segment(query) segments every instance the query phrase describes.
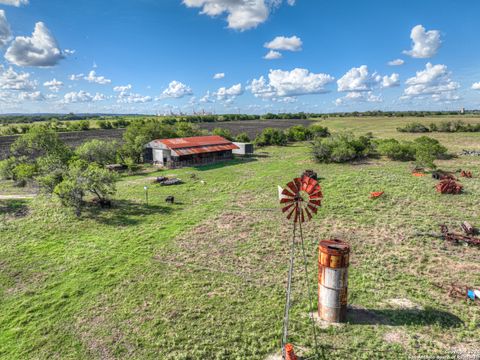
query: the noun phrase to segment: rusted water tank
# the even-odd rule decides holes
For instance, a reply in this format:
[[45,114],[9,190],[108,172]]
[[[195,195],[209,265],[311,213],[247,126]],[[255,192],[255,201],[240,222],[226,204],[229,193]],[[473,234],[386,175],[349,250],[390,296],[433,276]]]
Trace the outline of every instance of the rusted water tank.
[[319,243],[319,276],[318,280],[319,284],[318,297],[318,313],[320,318],[329,322],[343,322],[346,318],[348,279],[348,273],[350,246],[343,241],[336,239],[331,240],[324,240]]

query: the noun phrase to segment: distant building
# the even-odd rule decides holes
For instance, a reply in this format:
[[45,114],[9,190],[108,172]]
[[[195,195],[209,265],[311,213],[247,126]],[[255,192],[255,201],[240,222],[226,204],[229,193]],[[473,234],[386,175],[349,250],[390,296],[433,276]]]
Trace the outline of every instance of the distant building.
[[162,139],[154,140],[145,145],[144,157],[144,161],[172,168],[209,164],[221,161],[228,160],[233,158],[232,151],[240,149],[239,147],[223,137],[217,136],[201,136],[197,137]]
[[239,148],[232,151],[234,155],[252,155],[254,152],[254,145],[251,143],[246,143],[234,142],[233,144],[237,146]]
[[465,114],[465,108],[461,108],[460,113],[461,114]]

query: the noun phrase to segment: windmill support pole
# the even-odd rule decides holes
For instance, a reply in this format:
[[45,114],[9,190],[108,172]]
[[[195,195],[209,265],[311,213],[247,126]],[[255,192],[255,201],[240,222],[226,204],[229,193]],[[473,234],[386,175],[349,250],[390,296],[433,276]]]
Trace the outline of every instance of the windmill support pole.
[[[315,354],[318,360],[319,358],[319,354],[318,349],[319,349],[317,337],[316,328],[315,322],[313,314],[313,302],[312,298],[311,289],[309,285],[309,275],[306,255],[303,235],[302,228],[302,224],[300,221],[299,225],[301,245],[304,263],[305,281],[307,289],[307,293],[309,301],[309,317],[311,321],[312,329],[314,338],[315,350]],[[322,352],[322,358],[324,358],[323,351]]]
[[289,314],[291,295],[291,289],[293,273],[294,263],[295,250],[296,224],[294,223],[292,243],[291,246],[290,261],[287,284],[286,299],[284,315],[283,329],[282,344],[281,343],[282,349],[282,358],[285,360],[286,358],[285,346],[288,340],[288,332]]

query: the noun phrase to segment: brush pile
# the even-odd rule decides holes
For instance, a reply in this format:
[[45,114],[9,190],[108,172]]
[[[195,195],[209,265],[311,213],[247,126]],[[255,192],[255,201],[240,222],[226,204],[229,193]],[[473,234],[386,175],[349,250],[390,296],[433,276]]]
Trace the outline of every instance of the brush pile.
[[438,180],[448,180],[446,179],[452,180],[456,180],[456,177],[451,173],[440,170],[439,170],[432,172],[432,178]]
[[181,184],[183,183],[180,179],[176,178],[170,178],[162,176],[158,177],[154,180],[154,183],[157,183],[161,185],[162,186],[167,186]]
[[461,155],[476,156],[480,156],[480,151],[478,150],[466,150],[464,149],[461,154]]
[[463,186],[459,183],[454,180],[450,179],[444,179],[439,182],[435,187],[437,191],[443,194],[459,194],[463,191]]

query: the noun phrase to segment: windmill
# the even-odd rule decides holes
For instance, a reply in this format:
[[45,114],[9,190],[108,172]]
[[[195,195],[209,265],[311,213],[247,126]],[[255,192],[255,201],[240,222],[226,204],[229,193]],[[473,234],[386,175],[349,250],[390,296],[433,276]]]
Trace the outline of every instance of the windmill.
[[[308,268],[302,229],[302,223],[311,219],[317,212],[320,206],[323,196],[320,185],[316,180],[303,174],[303,177],[296,178],[287,184],[286,188],[279,192],[282,211],[286,216],[288,220],[293,220],[293,235],[291,245],[287,284],[282,336],[282,356],[283,360],[295,360],[294,349],[294,345],[289,342],[289,334],[290,310],[292,303],[292,295],[294,267],[296,248],[300,247],[303,260],[303,267],[310,309],[309,314],[315,348],[315,358],[319,359],[319,352],[317,337],[313,315],[313,303],[309,283]],[[300,232],[297,237],[297,227]]]

